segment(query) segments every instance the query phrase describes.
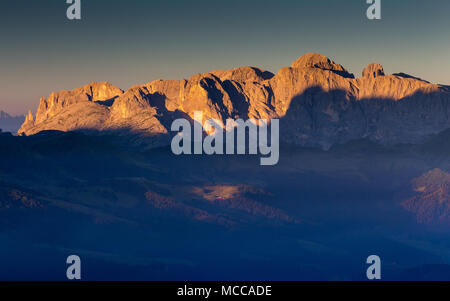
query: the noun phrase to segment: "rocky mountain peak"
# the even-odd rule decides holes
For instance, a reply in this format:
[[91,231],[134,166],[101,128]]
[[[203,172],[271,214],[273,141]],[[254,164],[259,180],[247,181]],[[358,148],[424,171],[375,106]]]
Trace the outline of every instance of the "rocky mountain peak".
[[318,68],[328,70],[333,70],[336,66],[337,65],[333,62],[327,57],[321,54],[317,53],[309,53],[304,55],[299,58],[292,64],[292,68]]
[[334,62],[330,59],[322,54],[316,53],[308,53],[298,59],[293,63],[291,67],[295,69],[313,68],[318,69],[332,71],[341,75],[345,77],[353,77],[353,75],[346,70],[343,66]]
[[27,115],[26,115],[24,123],[34,122],[34,117],[30,109]]
[[365,78],[374,78],[380,76],[385,76],[384,70],[382,66],[383,65],[381,65],[377,63],[373,63],[371,64],[370,64],[363,70],[362,75]]
[[218,77],[222,81],[230,80],[237,81],[254,81],[254,82],[267,80],[273,77],[275,75],[268,71],[255,67],[242,67],[229,70],[218,70],[211,72],[213,74]]
[[111,99],[120,95],[124,92],[119,88],[115,86],[108,82],[93,82],[86,87],[90,89],[90,93],[88,93],[91,97],[92,102],[93,101],[103,101]]
[[280,118],[280,139],[290,144],[327,149],[333,145],[364,137],[384,144],[411,143],[420,143],[429,136],[450,128],[450,92],[447,88],[411,77],[384,75],[383,67],[378,64],[371,64],[364,70],[362,78],[356,79],[343,67],[321,54],[310,53],[296,60],[291,67],[282,68],[276,75],[255,67],[244,67],[195,75],[188,79],[178,80],[159,80],[133,87],[125,92],[107,82],[93,83],[71,91],[54,92],[47,98],[42,98],[35,118],[29,115],[19,132],[30,135],[46,130],[74,131],[79,130],[92,130],[98,133],[116,131],[131,133],[145,137],[169,135],[171,122],[178,117],[192,119],[195,111],[202,111],[204,119],[215,118],[225,123],[227,118],[258,119]]

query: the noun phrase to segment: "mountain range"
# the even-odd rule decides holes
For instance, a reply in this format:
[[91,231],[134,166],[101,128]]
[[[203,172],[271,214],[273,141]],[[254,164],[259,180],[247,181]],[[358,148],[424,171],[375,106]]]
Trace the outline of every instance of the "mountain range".
[[3,111],[0,111],[0,128],[3,132],[7,132],[16,133],[19,129],[23,123],[25,119],[25,116],[16,116],[14,117]]
[[289,67],[283,68],[276,74],[254,67],[243,67],[230,70],[222,70],[196,75],[184,80],[159,80],[133,87],[125,91],[106,82],[92,83],[71,91],[52,92],[47,98],[42,97],[35,117],[30,111],[18,134],[31,135],[47,130],[70,131],[82,131],[98,135],[113,133],[132,138],[134,144],[144,147],[166,144],[172,120],[182,117],[192,121],[195,111],[202,111],[205,119],[213,118],[224,121],[229,118],[256,119],[280,119],[280,135],[283,142],[294,145],[327,149],[336,144],[341,144],[355,139],[366,138],[384,145],[391,145],[407,143],[421,143],[431,136],[450,127],[450,87],[439,85],[402,73],[386,75],[381,64],[372,63],[364,69],[361,77],[357,78],[341,65],[320,54],[310,53],[299,58]]
[[[124,91],[108,83],[93,83],[71,91],[56,92],[41,100],[36,114],[29,113],[17,135],[0,135],[0,244],[8,247],[0,250],[0,280],[64,280],[66,275],[60,271],[69,253],[82,256],[84,280],[256,280],[366,280],[366,257],[376,253],[383,260],[383,280],[448,280],[450,276],[450,154],[449,87],[434,84],[403,73],[386,75],[381,64],[370,64],[358,79],[342,66],[319,54],[307,54],[276,74],[252,66],[197,75],[187,80],[173,81],[159,80]],[[259,156],[175,156],[168,145],[171,121],[178,118],[192,119],[194,111],[202,111],[206,118],[280,119],[280,160],[276,166],[259,166]]]

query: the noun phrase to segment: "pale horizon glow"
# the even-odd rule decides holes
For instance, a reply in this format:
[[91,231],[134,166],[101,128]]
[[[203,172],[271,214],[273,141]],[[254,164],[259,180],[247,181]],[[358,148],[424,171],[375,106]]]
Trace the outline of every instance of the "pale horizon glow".
[[24,114],[29,110],[35,113],[41,97],[47,97],[52,91],[71,90],[95,81],[107,81],[125,90],[133,86],[159,79],[184,79],[196,74],[245,66],[254,66],[276,73],[283,67],[288,66],[299,57],[310,52],[323,53],[359,77],[364,67],[373,62],[382,64],[387,74],[403,72],[439,84],[450,85],[450,38],[449,0],[434,0],[432,6],[428,1],[411,0],[383,1],[382,21],[370,21],[365,18],[366,0],[332,1],[328,0],[302,1],[281,0],[276,2],[261,0],[236,1],[198,0],[189,1],[173,0],[140,1],[98,0],[82,1],[82,21],[68,21],[65,17],[66,4],[64,0],[30,1],[14,1],[0,0],[2,5],[0,12],[0,109],[12,115]]

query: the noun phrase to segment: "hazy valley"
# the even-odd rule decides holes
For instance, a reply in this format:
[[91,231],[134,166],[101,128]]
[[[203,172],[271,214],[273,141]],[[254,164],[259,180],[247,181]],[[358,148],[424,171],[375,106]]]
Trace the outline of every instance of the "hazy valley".
[[[37,113],[28,115],[17,136],[0,134],[0,242],[9,246],[0,257],[5,270],[0,271],[0,279],[12,278],[22,279],[26,270],[29,279],[65,279],[59,268],[69,253],[79,254],[86,263],[86,279],[203,280],[362,280],[365,276],[365,259],[372,253],[383,258],[384,279],[450,279],[450,143],[450,93],[448,87],[433,84],[404,74],[386,75],[379,64],[371,64],[365,69],[361,78],[356,78],[342,66],[321,55],[309,54],[275,74],[252,67],[203,74],[181,81],[156,81],[124,91],[107,83],[94,83],[72,91],[60,91],[41,99]],[[280,118],[280,162],[272,167],[260,166],[258,156],[174,156],[168,145],[171,120],[182,117],[192,120],[193,112],[199,110],[210,118]]]

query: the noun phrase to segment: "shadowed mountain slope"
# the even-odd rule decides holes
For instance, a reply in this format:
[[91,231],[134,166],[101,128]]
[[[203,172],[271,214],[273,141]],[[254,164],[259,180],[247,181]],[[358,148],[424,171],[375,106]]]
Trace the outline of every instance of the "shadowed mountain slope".
[[[450,127],[450,93],[447,87],[432,84],[414,77],[402,74],[386,75],[381,64],[370,64],[363,72],[363,76],[357,79],[342,66],[319,54],[308,54],[296,60],[290,67],[283,68],[276,74],[253,67],[245,67],[196,75],[186,80],[159,80],[133,87],[124,92],[108,83],[93,83],[72,91],[53,92],[48,98],[42,98],[36,116],[28,116],[18,133],[30,135],[46,130],[72,131],[87,130],[100,134],[111,131],[121,131],[125,135],[134,135],[136,140],[168,136],[171,122],[180,117],[192,119],[195,111],[202,111],[205,120],[211,118],[223,121],[229,118],[258,119],[269,119],[278,118],[288,120],[281,129],[284,141],[295,145],[327,149],[337,143],[342,143],[359,138],[368,138],[386,145],[402,143],[421,143],[432,134],[436,134]],[[150,147],[162,143],[145,143]]]

